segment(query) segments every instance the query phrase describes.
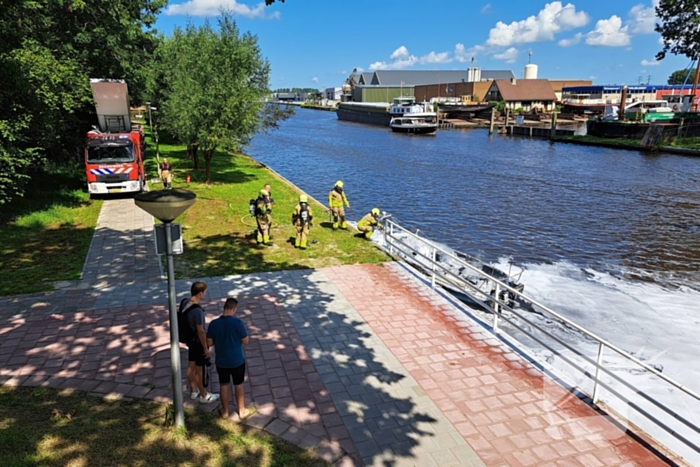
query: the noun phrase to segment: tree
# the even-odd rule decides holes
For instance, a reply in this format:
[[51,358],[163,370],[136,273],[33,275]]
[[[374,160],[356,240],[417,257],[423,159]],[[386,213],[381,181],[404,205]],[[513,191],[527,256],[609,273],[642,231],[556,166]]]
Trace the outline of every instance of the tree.
[[217,149],[236,151],[249,142],[258,131],[276,128],[278,121],[291,115],[294,110],[266,104],[265,100],[269,93],[270,64],[262,55],[255,35],[240,32],[230,12],[222,12],[217,21],[219,30],[214,30],[208,21],[198,29],[190,22],[184,30],[176,28],[172,36],[164,42],[161,57],[167,91],[161,104],[164,124],[186,144],[200,149],[204,155],[207,184],[211,182],[211,161]]
[[668,52],[678,55],[684,55],[692,59],[700,59],[700,0],[661,0],[655,8],[656,15],[659,21],[655,26],[655,31],[660,33],[662,37],[663,48],[656,56],[656,60],[662,60]]
[[62,162],[74,159],[76,147],[83,143],[86,131],[94,120],[94,109],[89,81],[90,77],[126,79],[130,86],[133,101],[138,102],[144,79],[144,69],[158,39],[149,29],[155,23],[156,15],[165,4],[165,0],[14,0],[2,3],[0,10],[0,85],[0,205],[23,193],[22,187],[29,179],[33,171],[40,170],[49,162]]
[[683,69],[681,70],[677,70],[672,73],[667,80],[667,84],[672,85],[681,85],[687,83],[686,78],[689,78],[690,82],[692,82],[692,75],[689,75],[689,69]]

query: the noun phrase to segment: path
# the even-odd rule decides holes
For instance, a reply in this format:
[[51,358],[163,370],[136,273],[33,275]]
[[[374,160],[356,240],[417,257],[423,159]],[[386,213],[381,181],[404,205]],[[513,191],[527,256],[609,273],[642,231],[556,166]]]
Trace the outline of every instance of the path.
[[[245,275],[204,279],[208,284],[208,321],[220,313],[224,298],[236,295],[241,301],[239,313],[249,328],[252,343],[247,351],[249,376],[245,390],[259,411],[247,422],[305,448],[315,448],[319,456],[338,465],[442,466],[453,465],[577,465],[598,466],[664,465],[662,460],[559,386],[436,293],[411,276],[397,263]],[[0,299],[0,383],[6,385],[45,386],[167,401],[170,395],[169,337],[165,284],[161,281],[140,282],[139,276],[155,271],[157,261],[152,253],[146,253],[146,267],[130,273],[128,264],[137,264],[119,244],[131,242],[137,250],[150,248],[147,223],[119,200],[112,208],[133,227],[100,224],[83,279],[94,285],[86,290],[74,289]],[[93,268],[92,261],[119,265],[112,275]],[[186,296],[192,281],[177,281],[179,296]],[[201,407],[212,412],[216,404]],[[213,388],[219,390],[214,373]],[[186,398],[187,406],[198,405]]]

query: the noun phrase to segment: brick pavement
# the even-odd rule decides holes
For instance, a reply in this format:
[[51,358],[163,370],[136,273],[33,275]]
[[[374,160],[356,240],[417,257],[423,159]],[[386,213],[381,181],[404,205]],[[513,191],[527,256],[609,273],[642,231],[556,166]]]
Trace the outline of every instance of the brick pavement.
[[[247,423],[309,449],[335,465],[516,465],[661,465],[661,460],[551,381],[538,370],[396,264],[384,264],[207,278],[209,319],[219,313],[225,296],[238,296],[241,300],[240,312],[251,333],[251,343],[247,351],[249,376],[246,386],[247,397],[259,410]],[[7,385],[40,385],[81,390],[120,397],[138,397],[168,402],[171,392],[166,288],[163,281],[141,282],[141,275],[157,275],[148,221],[120,201],[111,207],[112,199],[104,204],[122,220],[97,232],[81,284],[53,292],[0,299],[0,383]],[[180,297],[187,295],[191,281],[176,282]],[[107,274],[95,272],[113,264],[117,270]],[[219,391],[215,373],[212,379],[212,390]],[[136,253],[131,255],[124,244],[131,245]],[[216,404],[201,406],[212,412]],[[199,405],[185,398],[188,407]]]

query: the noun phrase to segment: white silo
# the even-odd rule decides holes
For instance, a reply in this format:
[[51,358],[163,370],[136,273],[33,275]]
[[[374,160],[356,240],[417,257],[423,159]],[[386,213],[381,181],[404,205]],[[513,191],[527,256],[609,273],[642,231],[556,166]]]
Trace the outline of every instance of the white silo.
[[538,70],[538,66],[534,64],[526,64],[524,70],[524,79],[537,79]]

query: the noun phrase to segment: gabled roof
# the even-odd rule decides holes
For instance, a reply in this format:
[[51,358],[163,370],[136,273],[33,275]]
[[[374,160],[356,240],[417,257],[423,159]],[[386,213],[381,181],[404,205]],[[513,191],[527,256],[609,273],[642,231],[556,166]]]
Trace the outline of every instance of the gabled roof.
[[515,80],[515,85],[513,80],[495,80],[490,89],[491,90],[497,87],[502,98],[506,101],[552,101],[556,100],[556,96],[548,80],[544,79],[522,79],[520,80]]
[[[400,86],[403,81],[403,86],[411,86],[444,83],[455,83],[468,80],[468,74],[467,70],[376,70],[371,81],[366,81],[366,84]],[[515,75],[511,71],[507,70],[481,70],[481,80],[498,79],[509,79]]]
[[359,84],[369,85],[372,81],[374,73],[372,72],[363,72],[359,81]]

